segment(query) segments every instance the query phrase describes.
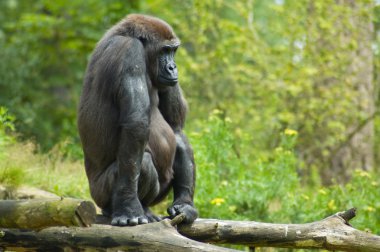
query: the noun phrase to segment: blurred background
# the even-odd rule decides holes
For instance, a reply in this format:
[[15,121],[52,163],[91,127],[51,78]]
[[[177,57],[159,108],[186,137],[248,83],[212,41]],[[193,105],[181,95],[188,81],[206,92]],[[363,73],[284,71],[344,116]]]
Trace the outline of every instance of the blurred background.
[[[202,217],[279,222],[301,222],[312,221],[354,206],[358,208],[359,215],[353,222],[354,227],[380,234],[380,117],[379,113],[380,61],[380,1],[368,0],[250,0],[242,1],[204,0],[128,0],[88,0],[84,1],[46,0],[0,0],[0,184],[8,186],[31,185],[65,196],[90,198],[83,166],[83,158],[76,126],[76,111],[86,64],[96,43],[108,28],[130,13],[144,13],[167,20],[183,43],[176,56],[181,84],[190,107],[185,130],[194,149],[197,166],[196,204]],[[155,210],[164,212],[165,202]]]

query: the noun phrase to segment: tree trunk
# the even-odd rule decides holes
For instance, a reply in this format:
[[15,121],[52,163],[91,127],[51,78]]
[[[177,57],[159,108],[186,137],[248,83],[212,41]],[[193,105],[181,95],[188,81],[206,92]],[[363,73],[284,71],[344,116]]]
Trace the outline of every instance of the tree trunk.
[[311,99],[309,108],[307,103],[300,103],[308,108],[304,110],[305,121],[310,123],[301,126],[298,151],[306,167],[310,167],[305,172],[311,173],[311,169],[323,168],[320,172],[323,184],[331,184],[335,181],[343,183],[350,179],[355,169],[369,170],[373,169],[374,149],[375,92],[373,81],[373,54],[371,46],[373,33],[373,5],[372,1],[356,0],[314,1],[310,0],[308,7],[308,16],[306,25],[308,29],[305,50],[310,57],[304,60],[316,69],[318,74],[313,75],[310,98],[306,95],[306,99]]
[[[373,169],[374,154],[373,150],[374,146],[374,129],[375,97],[373,79],[373,64],[372,39],[374,30],[371,10],[373,3],[368,1],[343,0],[337,2],[351,11],[351,15],[349,20],[350,24],[353,28],[349,29],[342,29],[342,41],[347,44],[352,43],[357,45],[351,56],[352,62],[348,70],[348,78],[352,78],[352,88],[358,92],[356,99],[352,105],[357,114],[356,116],[357,120],[354,124],[348,127],[347,137],[333,152],[331,158],[331,166],[333,175],[338,181],[341,177],[345,183],[351,177],[353,170],[358,169],[369,170]],[[331,174],[325,174],[325,180],[331,178]],[[360,13],[363,9],[369,13]]]
[[93,202],[67,198],[61,198],[59,199],[23,200],[0,200],[0,227],[27,229],[40,229],[53,226],[75,226],[86,227],[91,225],[95,220],[96,212]]

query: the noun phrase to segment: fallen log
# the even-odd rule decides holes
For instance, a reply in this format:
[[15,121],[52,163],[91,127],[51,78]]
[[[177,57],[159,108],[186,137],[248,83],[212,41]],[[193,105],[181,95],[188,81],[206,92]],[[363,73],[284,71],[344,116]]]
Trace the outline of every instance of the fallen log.
[[179,234],[172,224],[170,220],[167,219],[160,222],[130,227],[118,227],[107,225],[94,225],[90,228],[70,227],[51,227],[38,231],[0,228],[0,252],[2,247],[10,250],[20,248],[28,248],[29,250],[54,251],[66,251],[71,249],[74,251],[89,249],[94,249],[97,251],[166,251],[170,252],[183,251],[204,251],[208,252],[227,251],[235,251],[229,249],[194,241]]
[[317,249],[366,252],[380,252],[380,236],[373,235],[369,233],[357,230],[350,226],[349,222],[356,214],[356,209],[351,209],[344,212],[340,212],[324,219],[323,220],[305,224],[278,224],[262,223],[250,221],[231,221],[207,219],[202,219],[196,220],[192,225],[179,225],[178,230],[181,234],[189,238],[199,241],[212,243],[233,244],[240,244],[252,247],[277,247],[282,248]]
[[41,229],[53,226],[72,226],[89,227],[95,220],[96,212],[93,202],[69,198],[61,198],[53,199],[23,200],[0,200],[0,227],[27,229]]
[[[22,248],[46,250],[61,250],[66,248],[77,249],[91,248],[100,251],[114,251],[118,250],[127,251],[234,251],[229,249],[218,247],[206,243],[227,244],[240,244],[252,247],[270,247],[314,249],[323,249],[330,250],[370,252],[380,251],[380,236],[374,235],[354,229],[348,223],[355,215],[355,208],[344,212],[340,212],[320,221],[304,224],[275,224],[246,221],[235,221],[208,219],[198,219],[192,224],[179,224],[184,216],[178,216],[171,221],[167,219],[160,222],[132,227],[118,227],[96,224],[89,228],[73,227],[50,227],[39,231],[4,228],[0,228],[0,247],[9,249],[22,247]],[[175,227],[178,223],[178,232]],[[103,218],[103,221],[109,221]]]

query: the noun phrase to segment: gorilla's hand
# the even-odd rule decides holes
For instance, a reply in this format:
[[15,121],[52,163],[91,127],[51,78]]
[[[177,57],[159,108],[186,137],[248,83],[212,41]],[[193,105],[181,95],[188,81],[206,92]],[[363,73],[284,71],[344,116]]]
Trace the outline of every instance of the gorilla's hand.
[[111,225],[118,226],[134,226],[140,224],[144,224],[148,223],[148,218],[145,216],[144,211],[138,199],[133,200],[128,200],[124,201],[124,204],[120,204],[118,205],[118,209],[115,209],[112,215],[112,218]]
[[167,211],[170,216],[170,218],[173,218],[178,215],[182,213],[185,214],[185,218],[183,222],[186,223],[192,223],[198,216],[198,212],[192,205],[185,203],[173,203],[173,205],[167,209]]

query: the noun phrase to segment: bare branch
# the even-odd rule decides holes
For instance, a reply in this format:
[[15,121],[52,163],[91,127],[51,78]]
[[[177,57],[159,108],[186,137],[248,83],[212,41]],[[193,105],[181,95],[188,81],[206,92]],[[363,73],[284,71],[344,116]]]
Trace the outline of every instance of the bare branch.
[[179,225],[178,229],[181,234],[192,239],[203,242],[227,244],[242,244],[253,247],[305,248],[316,248],[329,250],[379,252],[380,250],[380,237],[355,229],[349,225],[348,221],[355,216],[355,208],[338,213],[320,221],[304,224],[275,224],[246,221],[236,221],[205,219],[196,220],[192,225]]

